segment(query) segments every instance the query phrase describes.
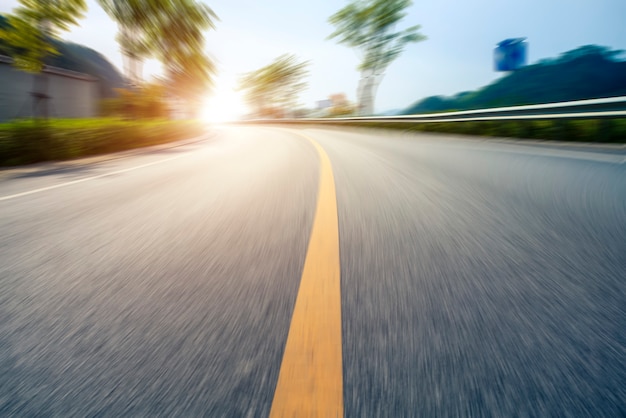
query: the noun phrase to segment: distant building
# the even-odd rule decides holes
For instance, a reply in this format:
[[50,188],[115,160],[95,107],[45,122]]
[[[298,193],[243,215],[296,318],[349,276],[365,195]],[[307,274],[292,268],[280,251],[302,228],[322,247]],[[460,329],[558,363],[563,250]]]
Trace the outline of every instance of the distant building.
[[316,102],[316,109],[319,110],[324,110],[330,108],[332,105],[332,101],[329,99],[323,99],[325,100],[320,100]]
[[328,99],[316,101],[316,109],[311,111],[309,117],[330,117],[345,116],[354,114],[356,108],[349,101],[345,93],[330,94]]
[[90,75],[49,66],[40,74],[34,74],[18,70],[11,65],[12,61],[10,57],[0,56],[0,122],[18,118],[27,118],[35,116],[40,116],[44,113],[53,118],[84,118],[98,116],[101,89],[98,79]]

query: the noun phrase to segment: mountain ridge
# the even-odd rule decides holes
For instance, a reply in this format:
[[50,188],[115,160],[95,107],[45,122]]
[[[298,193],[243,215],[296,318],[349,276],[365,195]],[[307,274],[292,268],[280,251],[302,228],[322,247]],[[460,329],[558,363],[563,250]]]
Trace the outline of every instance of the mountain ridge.
[[595,45],[586,45],[567,52],[555,58],[541,60],[534,64],[523,67],[496,80],[490,84],[477,90],[461,92],[453,96],[429,96],[404,109],[400,114],[410,114],[440,112],[521,105],[538,104],[626,95],[626,62],[619,58],[623,51],[612,50],[607,47]]

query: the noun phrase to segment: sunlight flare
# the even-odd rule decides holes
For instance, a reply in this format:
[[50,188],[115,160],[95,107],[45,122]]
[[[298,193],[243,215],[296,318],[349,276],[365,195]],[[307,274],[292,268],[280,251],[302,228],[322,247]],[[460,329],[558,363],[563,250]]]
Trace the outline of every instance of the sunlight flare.
[[202,111],[202,119],[211,123],[222,123],[241,119],[248,111],[246,104],[241,94],[233,88],[218,88],[205,101]]

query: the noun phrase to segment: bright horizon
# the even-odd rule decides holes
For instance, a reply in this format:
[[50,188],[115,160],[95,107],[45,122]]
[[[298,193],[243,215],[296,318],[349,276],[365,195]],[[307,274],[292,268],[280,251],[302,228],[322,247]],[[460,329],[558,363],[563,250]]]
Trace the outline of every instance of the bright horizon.
[[[403,54],[390,65],[376,95],[376,112],[405,108],[425,97],[436,95],[449,95],[482,87],[499,78],[500,74],[493,71],[492,57],[494,45],[506,38],[526,37],[529,45],[529,63],[552,57],[586,44],[595,44],[617,49],[626,49],[626,26],[622,25],[626,12],[626,3],[622,0],[567,0],[508,2],[493,0],[476,0],[471,5],[453,0],[415,0],[398,29],[420,23],[426,41],[407,46]],[[243,0],[226,4],[215,4],[205,1],[219,17],[216,30],[207,32],[206,50],[217,63],[216,96],[235,104],[238,93],[230,94],[242,74],[264,66],[280,55],[290,52],[311,63],[308,89],[300,95],[300,104],[308,108],[315,108],[315,102],[336,93],[345,93],[349,101],[355,101],[359,74],[356,69],[359,60],[355,52],[326,38],[334,30],[326,19],[348,2],[324,0],[314,3],[297,4],[284,0],[275,0],[264,4],[251,0]],[[60,35],[64,39],[87,46],[103,54],[122,72],[122,60],[115,37],[118,28],[94,0],[88,0],[88,11],[80,26]],[[146,80],[160,73],[160,64],[153,59],[145,62],[143,75]],[[9,13],[18,4],[17,0],[1,0],[0,13]],[[236,114],[234,109],[220,109],[225,113]]]

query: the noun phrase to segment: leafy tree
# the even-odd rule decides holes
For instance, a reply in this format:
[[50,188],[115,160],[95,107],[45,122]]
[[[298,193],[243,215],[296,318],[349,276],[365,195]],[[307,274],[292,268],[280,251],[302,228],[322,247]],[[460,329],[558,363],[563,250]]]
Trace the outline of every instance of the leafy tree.
[[212,75],[215,71],[213,62],[203,53],[197,53],[179,62],[168,65],[166,69],[166,78],[161,82],[166,86],[166,90],[170,96],[176,97],[180,101],[185,108],[185,113],[189,115],[196,115],[208,91],[213,85],[213,80]]
[[183,100],[187,105],[189,112],[197,108],[207,91],[212,85],[212,76],[215,72],[215,67],[213,62],[204,51],[204,31],[215,28],[214,21],[218,18],[208,6],[193,0],[178,0],[166,3],[160,13],[155,15],[146,31],[146,39],[153,56],[163,63],[165,70],[165,83],[168,87],[169,94]]
[[306,88],[306,84],[303,80],[308,74],[307,68],[309,63],[305,61],[299,61],[295,55],[285,54],[275,59],[272,63],[259,69],[246,74],[240,80],[240,88],[246,91],[247,100],[259,117],[281,117],[291,112],[296,104],[298,94]]
[[157,11],[157,1],[151,0],[97,0],[103,9],[118,25],[118,33],[116,38],[119,44],[124,60],[124,72],[129,81],[133,84],[138,85],[141,80],[141,65],[143,61],[149,54],[149,48],[145,36],[145,30],[150,24],[150,20]]
[[396,24],[406,16],[405,10],[412,4],[412,0],[354,0],[330,17],[328,21],[337,28],[328,38],[337,38],[339,43],[344,44],[359,51],[361,56],[361,62],[358,68],[361,72],[361,80],[357,94],[361,114],[372,114],[374,110],[374,99],[376,89],[382,80],[386,69],[402,52],[406,44],[426,40],[425,36],[419,33],[420,26],[416,25],[396,32]]
[[98,0],[108,15],[118,23],[119,31],[117,38],[125,59],[125,71],[132,84],[138,85],[141,81],[141,64],[145,58],[154,57],[163,63],[167,69],[180,70],[180,66],[184,68],[191,59],[201,58],[195,65],[208,63],[205,69],[208,74],[212,71],[213,66],[209,59],[201,56],[204,43],[204,30],[215,28],[213,21],[218,18],[209,7],[194,0]]
[[154,57],[162,63],[165,69],[165,77],[162,82],[166,88],[166,93],[171,97],[175,96],[187,109],[187,113],[193,113],[201,99],[210,87],[215,69],[214,64],[204,51],[204,32],[209,29],[213,29],[217,16],[207,5],[193,0],[98,0],[102,6],[113,19],[117,21],[119,28],[118,41],[125,59],[125,71],[131,83],[138,87],[141,83],[141,64],[145,58]]
[[60,31],[68,30],[71,25],[75,25],[86,10],[86,4],[84,0],[19,0],[20,6],[14,9],[14,13],[7,16],[8,27],[0,30],[0,36],[9,47],[9,51],[14,61],[14,65],[21,70],[38,73],[44,69],[44,58],[48,55],[57,53],[52,41]]

